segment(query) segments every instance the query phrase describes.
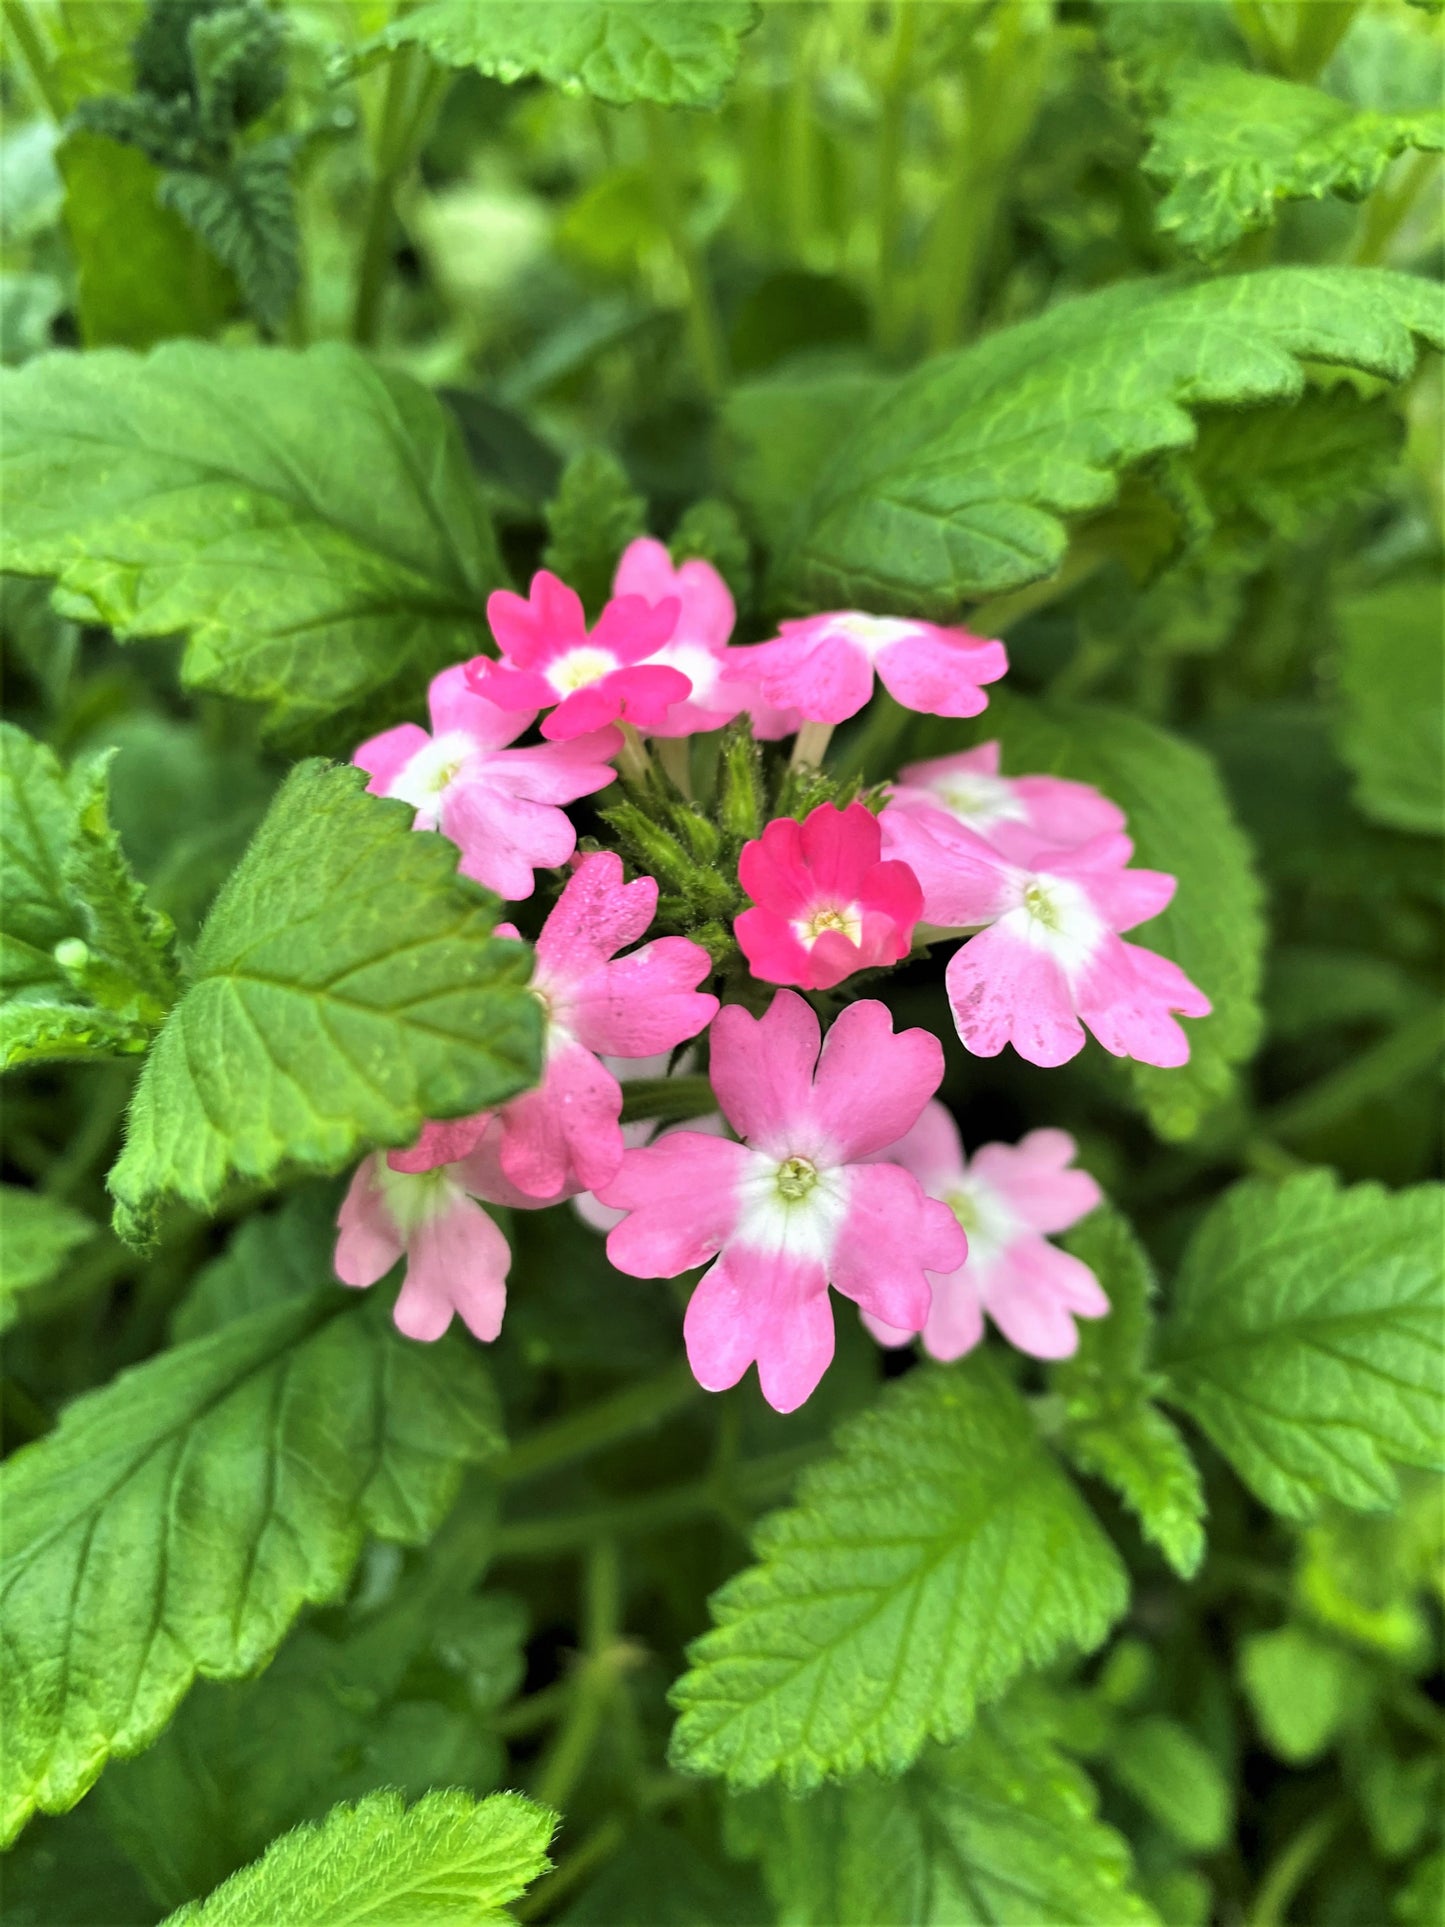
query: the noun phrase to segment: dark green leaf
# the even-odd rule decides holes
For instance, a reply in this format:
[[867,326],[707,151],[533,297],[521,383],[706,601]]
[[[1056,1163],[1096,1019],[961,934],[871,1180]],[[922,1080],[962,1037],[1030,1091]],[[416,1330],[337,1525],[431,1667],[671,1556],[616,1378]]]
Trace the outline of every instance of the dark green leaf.
[[0,1332],[44,1305],[44,1288],[60,1278],[73,1253],[95,1236],[98,1228],[92,1220],[57,1199],[20,1186],[0,1185],[0,1237],[3,1241],[3,1268],[0,1272]]
[[558,493],[545,509],[550,540],[542,558],[544,565],[577,591],[591,618],[597,615],[610,594],[614,570],[625,546],[646,530],[646,504],[633,490],[620,463],[603,449],[589,449],[572,458],[564,471]]

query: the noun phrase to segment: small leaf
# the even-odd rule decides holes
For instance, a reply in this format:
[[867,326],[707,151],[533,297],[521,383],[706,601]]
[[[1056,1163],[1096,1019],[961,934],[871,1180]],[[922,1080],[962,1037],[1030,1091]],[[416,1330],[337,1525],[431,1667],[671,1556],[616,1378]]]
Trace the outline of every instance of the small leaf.
[[1230,1784],[1210,1752],[1189,1728],[1156,1714],[1124,1723],[1110,1742],[1107,1758],[1114,1777],[1191,1855],[1215,1852],[1228,1842],[1233,1824],[1233,1798]]
[[558,492],[545,509],[550,540],[542,558],[544,566],[576,590],[591,618],[597,615],[610,594],[614,571],[626,545],[646,530],[646,503],[633,491],[621,463],[603,449],[587,449],[571,459],[563,474]]
[[160,1201],[172,1196],[209,1211],[233,1177],[270,1182],[289,1164],[336,1171],[367,1145],[410,1143],[426,1119],[468,1115],[514,1094],[537,1075],[541,1011],[526,987],[531,961],[525,945],[491,937],[499,905],[485,890],[455,874],[456,849],[437,835],[412,832],[410,809],[364,794],[365,773],[313,761],[295,768],[211,912],[195,951],[194,979],[156,1040],[132,1102],[124,1151],[110,1177],[120,1229],[140,1234]]
[[1240,1648],[1240,1677],[1262,1735],[1275,1756],[1291,1765],[1304,1765],[1325,1751],[1345,1721],[1362,1682],[1358,1665],[1342,1647],[1293,1624],[1245,1637]]
[[739,38],[755,25],[760,11],[750,0],[489,0],[484,8],[469,0],[424,0],[424,4],[394,20],[362,53],[417,44],[446,66],[469,67],[508,83],[534,74],[572,95],[587,94],[616,106],[643,99],[663,105],[716,106],[737,67]]
[[1393,828],[1431,835],[1445,834],[1445,761],[1440,752],[1445,736],[1445,656],[1440,648],[1444,611],[1439,580],[1422,575],[1337,599],[1335,613],[1342,637],[1339,718],[1335,730],[1341,753],[1356,777],[1356,800],[1367,817]]
[[175,212],[233,276],[252,315],[273,334],[280,332],[293,304],[300,281],[300,241],[292,180],[294,142],[286,136],[243,151],[221,171],[173,170],[163,174],[159,190],[161,203]]
[[58,1200],[27,1188],[0,1184],[0,1229],[3,1233],[3,1266],[0,1270],[0,1332],[43,1306],[44,1288],[60,1276],[73,1253],[97,1234],[98,1228],[92,1220]]
[[1373,1183],[1340,1190],[1331,1174],[1313,1171],[1277,1185],[1250,1180],[1231,1189],[1204,1219],[1185,1253],[1158,1349],[1170,1399],[1195,1419],[1262,1501],[1289,1518],[1310,1519],[1326,1497],[1365,1511],[1389,1508],[1400,1496],[1392,1463],[1439,1466],[1445,1425],[1445,1276],[1440,1263],[1445,1189],[1427,1184],[1391,1195]]
[[515,1793],[499,1793],[478,1803],[459,1791],[431,1793],[407,1810],[398,1793],[375,1793],[352,1807],[338,1806],[321,1825],[299,1828],[274,1843],[261,1860],[237,1874],[207,1898],[170,1915],[164,1927],[278,1927],[278,1923],[304,1920],[308,1927],[410,1927],[423,1920],[431,1927],[490,1927],[514,1919],[506,1908],[551,1865],[547,1851],[558,1816]]
[[1127,1584],[1121,1562],[1070,1482],[1039,1439],[1025,1406],[990,1361],[976,1357],[965,1369],[919,1371],[886,1390],[877,1405],[840,1431],[834,1456],[802,1477],[796,1506],[765,1521],[756,1539],[759,1562],[729,1581],[711,1602],[716,1625],[690,1648],[691,1666],[672,1694],[681,1712],[671,1748],[676,1765],[748,1788],[777,1777],[796,1791],[870,1767],[896,1774],[917,1758],[927,1739],[954,1740],[969,1730],[979,1704],[997,1697],[1020,1672],[1070,1647],[1090,1650],[1125,1606]]
[[65,771],[53,751],[8,722],[0,721],[0,989],[7,998],[26,991],[69,992],[69,981],[54,959],[55,944],[80,935],[81,921],[62,874],[73,831],[74,810]]
[[81,910],[86,943],[91,955],[84,972],[85,986],[96,1004],[153,1027],[161,1022],[181,989],[173,926],[169,918],[149,907],[145,891],[135,877],[108,818],[108,773],[113,751],[73,774],[71,782],[74,816],[72,835],[63,866],[64,885]]

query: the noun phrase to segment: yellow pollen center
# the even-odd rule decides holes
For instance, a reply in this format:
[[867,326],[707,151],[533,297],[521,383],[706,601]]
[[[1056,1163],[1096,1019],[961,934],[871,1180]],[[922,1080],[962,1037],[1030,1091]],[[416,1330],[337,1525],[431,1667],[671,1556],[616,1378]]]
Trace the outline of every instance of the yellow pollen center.
[[825,933],[834,932],[842,935],[855,946],[861,942],[862,926],[861,913],[856,905],[844,906],[827,906],[816,909],[806,918],[796,921],[793,926],[800,940],[809,948]]
[[977,1211],[973,1201],[967,1193],[960,1191],[948,1193],[944,1200],[965,1232],[972,1234],[977,1230],[979,1220]]
[[1024,891],[1024,906],[1032,917],[1049,928],[1056,929],[1060,923],[1059,908],[1045,888],[1037,882],[1031,882]]
[[776,1180],[777,1190],[781,1198],[788,1202],[798,1202],[811,1191],[818,1181],[818,1171],[809,1159],[792,1155],[779,1165]]
[[569,652],[553,665],[550,674],[551,683],[562,694],[571,694],[596,682],[616,667],[616,662],[608,652],[596,648],[580,647]]

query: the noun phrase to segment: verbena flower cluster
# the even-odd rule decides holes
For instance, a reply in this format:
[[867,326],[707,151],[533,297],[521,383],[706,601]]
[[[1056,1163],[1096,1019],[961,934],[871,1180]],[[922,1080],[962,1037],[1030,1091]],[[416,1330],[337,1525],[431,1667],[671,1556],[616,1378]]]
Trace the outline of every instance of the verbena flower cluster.
[[[1076,1319],[1103,1316],[1109,1303],[1090,1269],[1050,1241],[1100,1201],[1067,1133],[1048,1128],[965,1155],[954,1120],[936,1098],[945,1065],[941,1041],[923,1028],[897,1031],[883,1002],[848,992],[861,973],[900,966],[920,940],[960,939],[945,972],[949,1002],[963,1046],[984,1057],[1010,1046],[1038,1066],[1063,1064],[1092,1036],[1111,1054],[1165,1067],[1184,1063],[1190,1046],[1177,1018],[1207,1015],[1210,1003],[1173,962],[1122,937],[1166,907],[1175,879],[1134,866],[1122,812],[1095,788],[1043,774],[1004,775],[997,742],[910,766],[862,798],[831,788],[817,770],[829,730],[867,706],[877,678],[896,701],[924,715],[974,717],[1008,666],[1003,644],[930,623],[838,610],[783,623],[775,640],[735,646],[733,599],[716,569],[644,537],[623,554],[608,603],[590,630],[578,594],[544,570],[525,597],[498,591],[487,607],[499,654],[447,669],[430,686],[431,732],[407,723],[366,741],[354,755],[376,793],[400,799],[459,847],[461,871],[513,902],[532,896],[538,870],[571,869],[537,939],[533,988],[546,1017],[539,1085],[489,1113],[428,1124],[412,1148],[369,1156],[355,1174],[340,1213],[335,1269],[345,1284],[368,1287],[406,1258],[395,1323],[411,1338],[436,1339],[458,1313],[477,1338],[494,1340],[503,1322],[510,1248],[490,1208],[542,1209],[568,1199],[602,1232],[615,1269],[645,1280],[700,1272],[683,1322],[688,1361],[704,1388],[729,1388],[755,1363],[764,1397],[781,1412],[797,1408],[819,1384],[835,1349],[831,1289],[854,1301],[875,1339],[953,1360],[980,1342],[986,1317],[1021,1351],[1056,1359],[1076,1349]],[[738,851],[730,937],[708,945],[678,933],[646,938],[665,899],[653,875],[628,876],[618,850],[579,851],[567,806],[615,784],[691,806],[653,767],[649,745],[741,726],[755,744],[793,736],[794,813],[778,814]],[[705,1057],[714,1106],[684,1125],[622,1124],[624,1077],[690,1075]]]

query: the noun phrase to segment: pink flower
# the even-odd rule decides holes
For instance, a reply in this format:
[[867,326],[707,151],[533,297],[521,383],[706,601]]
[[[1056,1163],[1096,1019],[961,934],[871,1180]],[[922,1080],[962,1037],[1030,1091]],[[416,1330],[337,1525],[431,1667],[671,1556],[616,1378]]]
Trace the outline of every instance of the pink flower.
[[654,605],[632,594],[608,602],[590,635],[579,596],[550,572],[540,571],[533,578],[528,600],[501,589],[488,597],[487,616],[504,660],[476,657],[465,666],[469,686],[504,709],[535,711],[557,705],[541,726],[544,738],[568,741],[620,719],[653,730],[666,720],[669,707],[689,697],[692,684],[676,668],[646,661],[672,636],[681,610],[676,596]]
[[[966,1162],[955,1121],[945,1107],[934,1100],[904,1138],[878,1155],[911,1172],[929,1196],[946,1202],[968,1235],[967,1262],[948,1274],[932,1276],[933,1301],[923,1332],[924,1348],[935,1358],[950,1362],[972,1349],[981,1339],[985,1312],[1017,1349],[1041,1358],[1071,1356],[1079,1342],[1073,1318],[1104,1316],[1110,1305],[1093,1272],[1083,1262],[1046,1241],[1048,1235],[1068,1228],[1099,1204],[1100,1189],[1086,1172],[1069,1168],[1075,1153],[1074,1140],[1061,1130],[1031,1131],[1018,1145],[988,1144]],[[870,1330],[886,1346],[906,1343],[910,1334],[864,1314]]]
[[719,1007],[716,997],[695,989],[713,970],[708,951],[684,938],[666,936],[618,958],[618,951],[644,934],[655,912],[659,887],[649,876],[624,884],[621,858],[602,851],[581,858],[538,937],[532,987],[546,1011],[544,1076],[539,1087],[510,1101],[500,1109],[500,1164],[505,1177],[532,1198],[551,1199],[580,1190],[596,1190],[616,1173],[624,1148],[620,1129],[621,1087],[595,1053],[638,1059],[664,1052],[705,1029]]
[[1000,775],[1000,744],[995,740],[954,755],[919,762],[902,768],[890,796],[892,807],[941,810],[1007,854],[1024,862],[1044,847],[1073,848],[1101,834],[1124,831],[1125,813],[1091,785],[1044,775],[1009,778]]
[[914,926],[922,914],[923,898],[917,881],[903,862],[881,860],[882,834],[877,817],[857,801],[842,809],[827,803],[812,811],[802,824],[790,818],[777,818],[739,854],[739,880],[755,904],[735,919],[735,935],[755,977],[770,983],[829,989],[864,967],[894,964],[908,954]]
[[369,739],[356,750],[352,761],[371,774],[370,792],[407,801],[416,811],[414,828],[440,831],[461,849],[460,871],[513,901],[532,894],[535,868],[564,865],[575,849],[576,833],[561,806],[605,787],[616,777],[607,760],[622,746],[619,732],[605,728],[565,743],[507,749],[532,723],[535,713],[502,709],[469,687],[467,669],[458,665],[439,673],[429,687],[432,734],[413,724],[403,724]]
[[486,1171],[466,1158],[415,1174],[396,1169],[383,1153],[373,1153],[358,1167],[339,1212],[334,1268],[342,1283],[362,1289],[379,1281],[405,1254],[408,1269],[392,1315],[398,1328],[410,1338],[431,1341],[443,1335],[456,1312],[477,1338],[489,1342],[498,1336],[505,1307],[510,1250],[498,1226],[475,1199],[493,1196]]
[[656,605],[675,598],[681,610],[672,635],[647,660],[676,669],[688,679],[692,695],[670,705],[662,722],[649,727],[650,735],[678,738],[723,727],[746,707],[745,692],[721,681],[732,652],[726,648],[736,619],[733,598],[719,572],[703,559],[690,559],[675,568],[665,545],[650,536],[630,542],[619,562],[613,583],[615,597],[638,597]]
[[[640,1120],[622,1124],[620,1128],[625,1149],[633,1149],[649,1143],[666,1130],[687,1129],[718,1135],[726,1130],[716,1111],[696,1118],[660,1127],[656,1120]],[[624,1087],[633,1080],[666,1077],[672,1068],[672,1052],[662,1052],[653,1057],[629,1061],[617,1058],[603,1059],[604,1064]],[[582,1192],[574,1197],[573,1204],[578,1216],[592,1229],[605,1234],[626,1215],[621,1211],[601,1204],[592,1192]],[[678,1062],[673,1074],[684,1075],[695,1071],[695,1052],[689,1049]]]
[[890,808],[880,817],[886,850],[910,865],[923,888],[925,920],[948,931],[985,926],[950,959],[945,980],[960,1038],[973,1054],[993,1057],[1011,1042],[1022,1057],[1038,1065],[1057,1066],[1076,1055],[1084,1043],[1084,1025],[1111,1054],[1172,1068],[1188,1061],[1189,1041],[1171,1013],[1208,1016],[1212,1005],[1175,964],[1118,936],[1162,911],[1174,895],[1175,879],[1165,873],[1126,868],[1134,847],[1125,835],[1100,835],[1072,850],[1041,850],[1027,863],[1015,862],[941,811]]
[[643,1278],[675,1276],[716,1258],[692,1294],[683,1326],[689,1361],[699,1382],[710,1391],[730,1387],[757,1361],[763,1396],[779,1411],[792,1411],[814,1391],[833,1355],[830,1285],[892,1327],[919,1331],[929,1311],[928,1269],[951,1273],[966,1256],[966,1239],[948,1207],[925,1198],[915,1179],[899,1166],[865,1161],[909,1129],[942,1077],[943,1055],[937,1038],[919,1028],[894,1035],[886,1006],[871,999],[851,1004],[836,1020],[819,1055],[820,1023],[803,998],[785,989],[759,1021],[735,1004],[722,1009],[712,1029],[712,1080],[722,1110],[742,1144],[680,1129],[641,1149],[629,1150],[600,1200],[629,1214],[608,1237],[608,1255],[618,1270]]
[[806,719],[835,725],[859,712],[872,696],[875,671],[891,694],[905,707],[926,713],[962,717],[980,714],[988,701],[979,687],[1005,675],[1008,661],[1002,642],[978,639],[965,630],[844,610],[780,623],[779,638],[740,652],[749,661],[725,672],[730,679],[753,673],[767,702],[794,708]]

